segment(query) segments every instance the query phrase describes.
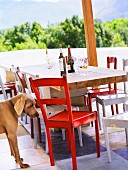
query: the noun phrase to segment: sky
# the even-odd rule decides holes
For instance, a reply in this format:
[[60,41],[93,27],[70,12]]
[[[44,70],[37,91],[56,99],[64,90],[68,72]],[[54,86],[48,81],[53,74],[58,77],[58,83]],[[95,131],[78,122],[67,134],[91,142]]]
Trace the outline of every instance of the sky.
[[81,0],[0,0],[0,29],[10,28],[16,25],[20,25],[24,23],[29,22],[31,23],[35,21],[41,24],[42,26],[47,27],[49,23],[50,24],[59,23],[67,18],[71,18],[74,15],[78,15],[81,19],[82,15],[82,5]]
[[[45,28],[49,25],[53,24],[57,24],[61,22],[65,21],[66,18],[72,18],[73,15],[77,15],[80,19],[83,19],[82,0],[0,0],[0,30],[2,29],[11,28],[15,26],[19,26],[27,22],[31,23],[36,21],[40,24]],[[92,0],[93,15],[94,19],[99,18],[104,22],[106,21],[110,21],[117,18],[128,18],[128,0]]]

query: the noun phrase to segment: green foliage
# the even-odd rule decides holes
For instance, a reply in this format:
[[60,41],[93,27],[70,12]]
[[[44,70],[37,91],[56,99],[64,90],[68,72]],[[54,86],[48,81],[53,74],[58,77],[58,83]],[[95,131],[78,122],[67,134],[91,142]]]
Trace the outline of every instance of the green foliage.
[[[31,24],[28,22],[19,26],[16,26],[12,28],[5,30],[0,30],[0,51],[22,50],[23,49],[36,49],[41,48],[39,49],[46,48],[58,48],[60,43],[62,44],[63,48],[67,48],[68,44],[69,45],[73,48],[85,48],[86,46],[84,29],[84,25],[83,20],[78,18],[79,17],[75,15],[71,18],[67,18],[65,21],[58,24],[52,25],[48,25],[48,27],[47,28],[43,28],[39,23],[35,22]],[[128,46],[128,19],[117,19],[110,22],[110,21],[104,23],[103,24],[101,20],[95,20],[94,23],[95,30],[96,42],[97,47],[119,47],[117,46],[123,47]]]
[[126,46],[124,41],[122,39],[120,34],[119,33],[115,33],[113,36],[113,44],[111,44],[115,47],[119,47],[120,46],[121,47],[125,47]]
[[60,23],[61,27],[62,27],[62,31],[60,35],[60,40],[63,42],[61,42],[63,45],[63,47],[67,47],[68,43],[69,44],[72,46],[70,47],[77,48],[85,47],[85,41],[84,26],[83,20],[79,20],[78,16],[73,16],[72,19],[66,19],[65,22]]
[[106,28],[104,27],[102,21],[100,20],[95,20],[94,24],[96,37],[96,43],[97,47],[108,47],[112,46],[112,35],[110,31]]
[[67,19],[63,22],[57,25],[52,25],[47,28],[49,29],[46,29],[46,33],[45,42],[47,44],[47,48],[58,48],[60,43],[61,45],[65,48],[67,48],[68,43],[69,45],[70,43],[71,47],[76,48],[85,47],[85,42],[84,27],[83,20],[79,20],[78,16],[74,16],[70,19]]
[[30,32],[30,36],[32,40],[38,44],[42,42],[45,34],[44,30],[41,25],[35,22],[33,22],[32,27]]
[[110,33],[111,31],[113,41],[112,46],[128,46],[128,19],[118,19],[114,20],[112,22],[108,22],[104,23],[104,27],[108,29],[109,31]]
[[47,48],[58,48],[60,43],[62,43],[61,38],[62,30],[63,32],[61,25],[54,25],[56,26],[52,25],[54,26],[49,26],[47,30],[46,28],[45,41],[44,40],[45,44],[46,42]]

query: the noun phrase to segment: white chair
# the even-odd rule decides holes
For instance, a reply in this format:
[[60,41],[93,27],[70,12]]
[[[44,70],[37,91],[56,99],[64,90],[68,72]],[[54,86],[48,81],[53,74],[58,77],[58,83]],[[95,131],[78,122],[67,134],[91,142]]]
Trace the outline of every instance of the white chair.
[[[123,59],[123,69],[124,71],[128,71],[128,59]],[[128,87],[127,89],[128,85],[128,82],[124,82],[124,93],[126,93],[127,95],[128,91]],[[125,103],[125,106],[124,106],[127,111],[128,109],[128,103]],[[128,78],[127,79],[128,81]]]
[[[128,147],[128,111],[124,111],[123,113],[118,114],[111,117],[103,117],[103,126],[105,138],[105,140],[108,156],[108,161],[111,162],[110,146],[109,143],[108,131],[108,127],[116,127],[125,128],[126,138],[126,144]],[[119,102],[119,100],[115,100],[115,103],[114,104],[124,103],[124,105],[127,101],[128,103],[128,94],[127,96],[122,98],[122,100],[121,98]]]
[[5,87],[4,89],[4,84],[3,84],[1,76],[0,77],[0,82],[1,90],[0,88],[1,94],[2,92],[5,100],[8,98],[6,94]]
[[[15,80],[15,84],[16,92],[17,94],[24,93],[25,93],[24,88],[22,85],[22,84],[17,74],[17,71],[19,71],[19,67],[14,67],[16,66],[12,65],[11,70],[14,76]],[[25,113],[25,122],[27,125],[27,116]],[[21,119],[23,122],[23,118],[24,114],[21,114]]]
[[100,111],[99,107],[99,103],[102,107],[103,115],[103,117],[106,117],[106,113],[105,106],[111,105],[114,104],[119,104],[123,103],[124,105],[126,98],[127,100],[128,95],[123,93],[121,95],[121,93],[119,94],[107,95],[101,96],[97,96],[96,99],[96,103],[98,115],[100,128],[101,130],[102,124],[101,119],[101,115],[99,109]]
[[13,72],[15,80],[15,85],[17,94],[22,93],[24,93],[24,89],[20,80],[18,76],[17,75],[17,71],[19,71],[19,67],[14,67],[14,65],[12,65],[11,70]]
[[4,98],[4,100],[7,100],[8,98],[7,94],[9,93],[11,98],[12,96],[12,89],[4,86],[1,76],[0,77],[0,94],[3,94]]
[[[119,93],[115,94],[105,95],[97,96],[96,99],[96,103],[99,119],[100,129],[101,127],[101,121],[100,117],[99,104],[103,105],[102,106],[103,116],[106,117],[105,105],[106,106],[116,104],[121,103],[122,100],[122,104],[124,99],[125,99],[126,96],[127,98],[127,91],[126,86],[127,88],[126,83],[128,82],[124,82],[124,93]],[[123,59],[123,70],[126,71],[126,67],[128,66],[128,59],[124,60],[126,59]],[[127,109],[128,111],[128,103],[125,102],[125,104],[123,104],[123,109],[124,107],[126,111]]]

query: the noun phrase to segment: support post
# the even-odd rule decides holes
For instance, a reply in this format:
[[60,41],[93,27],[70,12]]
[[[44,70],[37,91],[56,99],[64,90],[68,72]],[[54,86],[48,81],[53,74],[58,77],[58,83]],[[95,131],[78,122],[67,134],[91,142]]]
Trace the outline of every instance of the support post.
[[82,0],[83,15],[84,21],[85,36],[86,40],[87,52],[88,58],[88,62],[90,66],[98,66],[97,58],[96,47],[96,41],[95,37],[94,22],[93,17],[92,4],[91,0]]

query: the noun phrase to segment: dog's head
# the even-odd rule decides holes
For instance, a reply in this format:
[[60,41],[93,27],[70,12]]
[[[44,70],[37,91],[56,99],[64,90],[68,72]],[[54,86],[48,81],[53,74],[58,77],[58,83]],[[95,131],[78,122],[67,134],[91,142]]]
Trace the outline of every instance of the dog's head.
[[21,115],[22,112],[26,113],[28,116],[33,117],[37,117],[38,115],[38,113],[35,106],[36,104],[35,100],[29,95],[27,94],[21,94],[16,97],[18,98],[14,105],[14,108],[18,115]]

